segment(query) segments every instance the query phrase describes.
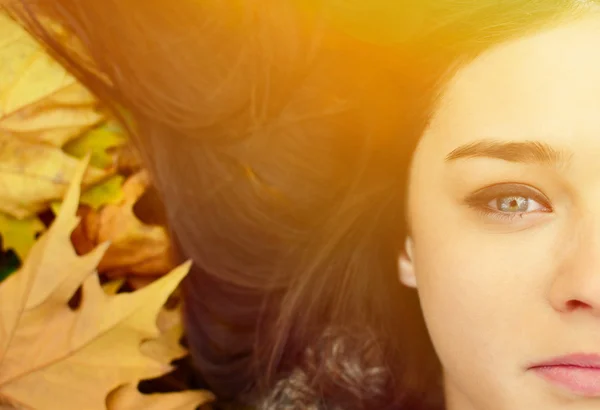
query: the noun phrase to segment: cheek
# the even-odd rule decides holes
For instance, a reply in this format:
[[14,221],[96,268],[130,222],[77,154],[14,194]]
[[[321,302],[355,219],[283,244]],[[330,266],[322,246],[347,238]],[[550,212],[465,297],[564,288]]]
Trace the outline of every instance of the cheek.
[[550,256],[555,245],[549,232],[505,234],[492,233],[466,225],[464,221],[454,223],[429,215],[422,224],[416,223],[413,233],[415,241],[414,261],[420,299],[425,319],[435,347],[445,368],[463,371],[472,371],[483,363],[496,362],[501,358],[510,363],[522,348],[523,338],[516,340],[515,329],[521,329],[545,313],[544,294],[550,285],[554,263]]

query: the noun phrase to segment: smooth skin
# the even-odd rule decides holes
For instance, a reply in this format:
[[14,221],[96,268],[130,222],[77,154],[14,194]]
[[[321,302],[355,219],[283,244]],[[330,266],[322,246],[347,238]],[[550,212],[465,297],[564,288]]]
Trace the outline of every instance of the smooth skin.
[[414,155],[408,192],[411,236],[406,243],[411,257],[401,260],[401,282],[417,289],[432,340],[443,366],[448,410],[599,410],[600,398],[583,396],[549,383],[527,368],[533,363],[572,353],[600,353],[600,14],[589,15],[494,47],[459,69],[446,85],[433,118]]

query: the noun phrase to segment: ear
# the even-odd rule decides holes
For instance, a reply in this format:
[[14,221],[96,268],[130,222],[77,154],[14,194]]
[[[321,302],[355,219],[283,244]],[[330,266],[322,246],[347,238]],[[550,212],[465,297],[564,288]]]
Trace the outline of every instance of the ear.
[[405,250],[401,255],[398,262],[399,264],[399,278],[401,282],[406,286],[412,288],[417,288],[417,283],[413,260],[413,242],[411,237],[407,237],[405,243]]

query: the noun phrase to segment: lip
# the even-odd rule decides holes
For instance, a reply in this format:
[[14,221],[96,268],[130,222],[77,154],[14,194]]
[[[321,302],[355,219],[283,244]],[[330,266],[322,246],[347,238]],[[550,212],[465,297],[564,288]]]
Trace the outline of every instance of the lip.
[[580,353],[557,357],[544,362],[536,363],[528,368],[552,384],[565,389],[577,395],[588,397],[600,397],[600,355],[596,354],[586,354]]

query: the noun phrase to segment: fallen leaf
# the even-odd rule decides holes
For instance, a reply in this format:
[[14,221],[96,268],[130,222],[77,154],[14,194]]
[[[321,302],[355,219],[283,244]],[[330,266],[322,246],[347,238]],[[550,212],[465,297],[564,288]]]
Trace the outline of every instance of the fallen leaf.
[[91,207],[93,210],[97,210],[106,205],[119,203],[123,200],[124,196],[122,188],[125,178],[120,175],[116,175],[101,183],[91,187],[82,194],[80,202]]
[[91,165],[98,168],[112,168],[116,166],[116,162],[114,157],[109,150],[118,147],[122,146],[128,141],[123,133],[117,129],[111,124],[96,128],[85,133],[81,136],[71,141],[64,146],[63,150],[68,154],[75,157],[82,158],[87,154],[91,154],[90,163]]
[[123,285],[125,283],[125,279],[124,278],[120,278],[107,282],[101,286],[102,287],[105,293],[109,295],[115,295]]
[[0,130],[3,134],[26,139],[33,142],[48,144],[58,147],[104,120],[106,116],[99,111],[97,99],[73,77],[61,65],[51,58],[37,42],[17,23],[0,11]]
[[4,250],[13,249],[21,260],[25,260],[29,251],[36,241],[36,236],[45,230],[45,226],[39,218],[35,216],[20,220],[0,212],[0,233]]
[[181,325],[182,315],[182,308],[181,301],[179,301],[176,306],[162,309],[159,313],[157,317],[157,325],[162,334],[177,326]]
[[[0,210],[19,219],[27,218],[48,208],[51,201],[62,199],[72,179],[78,163],[77,159],[65,154],[62,150],[47,145],[37,144],[22,140],[0,133],[0,198]],[[108,172],[91,166],[86,171],[83,183],[86,188],[99,182],[110,176]]]
[[[154,396],[146,397],[118,387],[131,386],[139,380],[160,376],[171,368],[166,364],[143,355],[140,349],[142,342],[157,338],[159,334],[156,323],[157,315],[168,297],[188,271],[190,264],[186,263],[142,290],[113,296],[105,294],[100,285],[95,268],[109,245],[105,243],[84,256],[77,256],[71,244],[70,234],[79,221],[75,215],[86,162],[82,162],[77,168],[60,213],[46,233],[37,241],[21,269],[0,284],[0,396],[3,400],[27,409],[106,410],[107,395],[115,390],[120,394],[110,396],[110,409],[152,409]],[[80,306],[74,311],[66,304],[81,285],[83,291]],[[186,399],[197,398],[196,406],[211,398],[210,394],[185,395]]]
[[133,210],[133,206],[149,186],[149,178],[144,170],[127,179],[122,187],[123,199],[120,203],[103,206],[97,213],[88,209],[82,212],[83,219],[82,224],[74,240],[75,246],[82,253],[86,252],[90,244],[95,245],[110,240],[111,245],[98,267],[99,271],[105,273],[110,277],[116,277],[124,275],[158,276],[168,272],[173,266],[171,255],[171,244],[165,228],[157,225],[146,225],[137,218]]
[[[97,212],[85,205],[80,205],[77,211],[77,216],[80,218],[81,222],[73,231],[71,237],[72,244],[79,255],[83,255],[92,251],[97,245],[97,241],[96,241],[98,230],[99,216]],[[55,216],[59,213],[55,211]]]
[[[146,286],[147,286],[155,280],[155,277],[151,276],[128,276],[127,278],[127,282],[129,286],[133,289],[140,289]],[[115,275],[115,272],[113,270],[112,275]]]
[[160,331],[160,336],[156,339],[147,341],[142,344],[141,349],[144,354],[160,362],[164,362],[175,359],[178,359],[185,356],[187,352],[181,345],[180,341],[183,335],[182,315],[181,306],[176,307],[178,308],[170,309],[163,308],[159,313],[157,317],[157,326]]
[[207,403],[214,400],[214,395],[205,391],[189,391],[173,393],[144,395],[140,393],[134,385],[127,385],[117,389],[108,396],[107,405],[107,410],[138,410],[142,409],[147,410],[195,410],[199,404]]
[[117,164],[117,172],[122,174],[129,175],[139,172],[142,168],[142,166],[139,152],[138,152],[131,143],[122,146],[109,148],[108,150],[113,156],[114,160]]

